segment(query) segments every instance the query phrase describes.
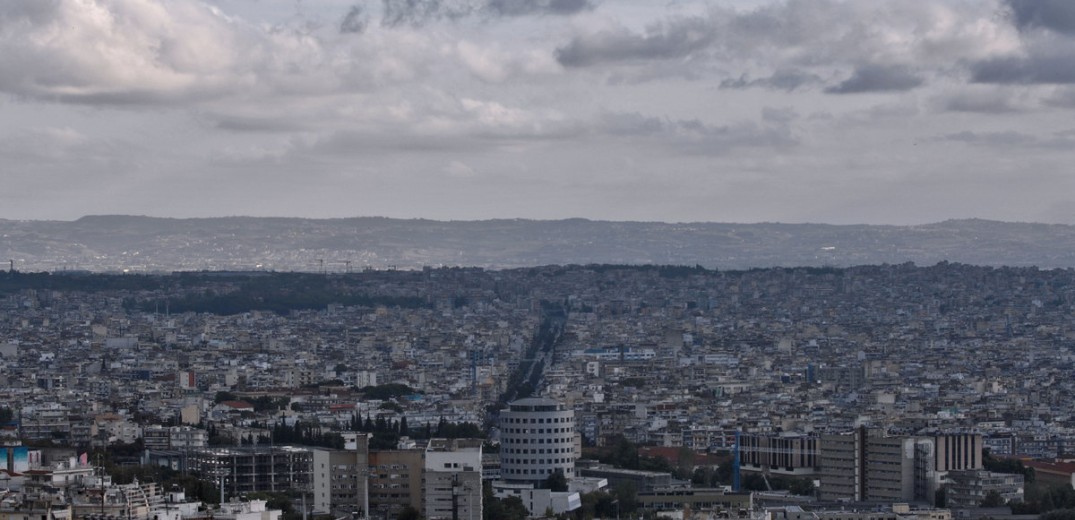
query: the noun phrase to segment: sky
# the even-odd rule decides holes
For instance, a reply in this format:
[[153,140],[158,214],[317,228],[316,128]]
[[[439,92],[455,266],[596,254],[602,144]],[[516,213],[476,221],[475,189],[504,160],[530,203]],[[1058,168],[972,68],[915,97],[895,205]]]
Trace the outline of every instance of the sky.
[[0,219],[73,220],[85,215],[124,214],[185,218],[244,215],[325,218],[380,216],[447,220],[588,218],[601,220],[917,224],[964,218],[1075,224],[1075,2],[1068,0],[176,0],[3,0],[0,4]]

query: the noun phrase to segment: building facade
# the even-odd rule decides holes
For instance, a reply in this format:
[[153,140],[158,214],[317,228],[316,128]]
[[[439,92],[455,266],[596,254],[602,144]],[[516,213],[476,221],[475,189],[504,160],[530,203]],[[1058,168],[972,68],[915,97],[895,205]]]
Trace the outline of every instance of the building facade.
[[501,470],[503,479],[509,482],[538,484],[553,474],[559,472],[569,479],[575,476],[575,438],[576,434],[574,410],[554,400],[542,398],[526,398],[511,403],[500,414],[501,444]]
[[464,519],[473,520],[482,518],[482,439],[431,439],[425,451],[424,506],[424,517],[428,520]]

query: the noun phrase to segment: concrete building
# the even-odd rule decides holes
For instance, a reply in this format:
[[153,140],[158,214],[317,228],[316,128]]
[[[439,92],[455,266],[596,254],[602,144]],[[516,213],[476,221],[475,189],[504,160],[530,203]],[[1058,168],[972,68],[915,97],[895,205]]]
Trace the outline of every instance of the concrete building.
[[658,489],[671,487],[672,481],[672,473],[625,469],[604,465],[591,461],[580,461],[580,465],[576,468],[578,475],[582,477],[603,479],[607,480],[608,485],[614,487],[628,483],[640,492],[652,491]]
[[915,439],[908,437],[892,437],[877,435],[868,435],[866,439],[865,462],[863,469],[865,476],[865,489],[864,500],[885,502],[885,503],[909,501],[915,499],[914,475],[915,461]]
[[371,450],[369,456],[369,496],[371,516],[383,518],[386,514],[390,517],[398,516],[399,512],[408,506],[422,512],[422,482],[424,466],[424,449],[407,449],[405,450]]
[[943,472],[954,470],[982,469],[982,461],[983,439],[981,434],[951,434],[933,436],[935,447],[935,470]]
[[363,517],[369,512],[369,499],[367,486],[369,473],[368,434],[348,432],[344,434],[344,450],[336,450],[320,448],[313,450],[312,488],[315,511],[332,514],[337,516],[358,513],[357,517]]
[[899,502],[916,501],[930,501],[936,488],[935,447],[933,438],[909,436],[889,436],[878,430],[868,430],[864,426],[849,433],[823,435],[820,439],[819,451],[820,497],[825,500]]
[[312,449],[311,490],[314,496],[314,511],[336,515],[353,515],[357,518],[363,518],[367,515],[374,518],[395,517],[405,508],[409,506],[421,511],[423,506],[424,451],[420,449],[380,450],[369,450],[369,434],[345,432],[343,450],[321,449]]
[[752,500],[752,494],[748,492],[742,493],[727,492],[723,489],[703,488],[666,488],[638,493],[638,502],[640,507],[651,510],[660,511],[681,511],[688,508],[691,512],[699,512],[722,513],[724,517],[741,517],[748,518],[753,507]]
[[948,487],[946,498],[948,507],[956,508],[961,507],[978,507],[990,492],[997,492],[1005,503],[1012,501],[1022,501],[1024,494],[1024,475],[995,473],[983,470],[956,470],[948,473],[948,478],[951,483]]
[[739,445],[741,470],[792,476],[814,475],[818,464],[818,437],[800,434],[744,434],[739,435]]
[[288,446],[246,446],[244,447],[212,448],[203,448],[192,451],[188,459],[189,469],[201,475],[205,479],[218,483],[224,490],[225,498],[251,492],[264,491],[272,492],[289,490],[306,491],[311,490],[313,455],[312,450],[308,448]]
[[425,451],[424,506],[424,515],[427,520],[436,520],[459,519],[473,520],[482,518],[482,439],[431,439]]
[[574,466],[576,457],[575,442],[576,433],[574,410],[554,400],[542,398],[526,398],[511,403],[500,413],[501,443],[501,469],[503,478],[509,482],[539,484],[558,471],[569,479],[575,476]]
[[848,433],[823,435],[820,439],[819,453],[820,495],[823,499],[832,500],[861,501],[865,493],[862,469],[864,462],[865,429],[861,429]]

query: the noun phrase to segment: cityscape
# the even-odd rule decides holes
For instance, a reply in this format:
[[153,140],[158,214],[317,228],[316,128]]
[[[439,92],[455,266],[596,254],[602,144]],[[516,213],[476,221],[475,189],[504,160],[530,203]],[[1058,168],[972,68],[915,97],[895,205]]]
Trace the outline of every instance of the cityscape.
[[[576,518],[610,516],[613,501],[627,515],[764,518],[782,516],[940,518],[1032,516],[1071,506],[1075,420],[1071,371],[1075,363],[1075,271],[944,264],[905,264],[841,268],[775,268],[729,271],[677,266],[581,265],[513,269],[437,268],[336,273],[198,272],[151,275],[4,272],[0,355],[7,470],[6,514],[47,509],[56,517],[119,516],[282,514],[281,502],[292,515],[448,518],[522,516]],[[215,510],[218,502],[240,510]]]
[[1075,520],[1075,43],[1074,0],[0,0],[0,520]]

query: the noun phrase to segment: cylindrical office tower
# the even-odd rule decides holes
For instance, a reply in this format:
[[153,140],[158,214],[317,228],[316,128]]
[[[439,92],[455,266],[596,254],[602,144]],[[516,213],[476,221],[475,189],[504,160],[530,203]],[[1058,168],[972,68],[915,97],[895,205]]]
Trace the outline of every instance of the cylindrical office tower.
[[574,478],[575,448],[575,428],[574,410],[554,400],[543,398],[526,398],[509,403],[508,409],[500,411],[501,447],[501,473],[504,481],[522,483],[540,483],[556,472],[561,472],[567,479]]

